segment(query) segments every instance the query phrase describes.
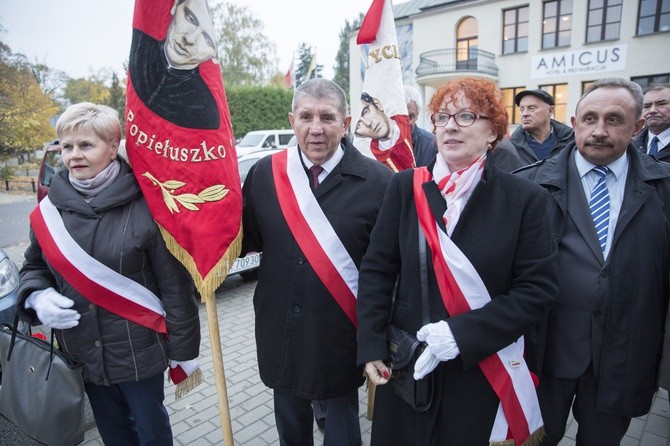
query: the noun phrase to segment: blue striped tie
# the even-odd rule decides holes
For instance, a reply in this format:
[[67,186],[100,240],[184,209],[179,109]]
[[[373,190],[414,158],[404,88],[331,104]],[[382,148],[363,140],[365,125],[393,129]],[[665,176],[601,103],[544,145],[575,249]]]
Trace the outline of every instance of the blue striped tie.
[[589,201],[589,205],[596,231],[603,254],[604,254],[607,241],[609,222],[610,200],[606,180],[609,169],[604,166],[595,166],[592,170],[597,173],[599,177],[598,181],[592,191],[591,196]]

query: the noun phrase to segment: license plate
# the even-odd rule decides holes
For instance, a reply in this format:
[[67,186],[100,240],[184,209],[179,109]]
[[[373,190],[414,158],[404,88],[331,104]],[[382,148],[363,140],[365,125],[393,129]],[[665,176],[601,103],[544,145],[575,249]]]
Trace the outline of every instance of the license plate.
[[261,254],[259,253],[249,253],[244,257],[236,259],[234,263],[229,272],[229,274],[234,274],[242,272],[259,267]]

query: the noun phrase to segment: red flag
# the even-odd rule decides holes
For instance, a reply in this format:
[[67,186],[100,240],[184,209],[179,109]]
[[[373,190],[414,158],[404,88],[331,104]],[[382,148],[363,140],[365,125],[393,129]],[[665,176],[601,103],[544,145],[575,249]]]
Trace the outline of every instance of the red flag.
[[286,74],[285,75],[285,83],[286,87],[291,87],[293,83],[292,76],[293,78],[293,60]]
[[377,159],[395,172],[415,167],[415,162],[412,148],[411,131],[405,98],[400,57],[391,0],[374,0],[362,23],[357,40],[358,44],[369,44],[365,75],[361,97],[362,112],[354,128],[354,145],[365,155]]
[[133,23],[133,35],[129,65],[126,113],[126,146],[130,162],[152,214],[159,226],[169,249],[189,270],[202,297],[211,296],[226,276],[229,268],[239,254],[241,235],[241,190],[233,135],[220,67],[216,59],[215,36],[206,0],[166,1],[136,0]]

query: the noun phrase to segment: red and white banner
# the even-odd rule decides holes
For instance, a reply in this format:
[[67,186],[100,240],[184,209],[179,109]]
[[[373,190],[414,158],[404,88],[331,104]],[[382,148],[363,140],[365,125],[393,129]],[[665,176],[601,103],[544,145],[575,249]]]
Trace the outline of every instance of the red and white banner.
[[158,224],[169,249],[187,268],[202,296],[212,296],[239,254],[241,235],[241,189],[233,135],[220,67],[216,58],[216,40],[208,6],[205,0],[164,1],[136,0],[133,23],[133,38],[130,52],[125,123],[127,153],[134,172],[154,218]]
[[363,21],[358,34],[357,45],[369,44],[366,62],[366,72],[360,99],[362,111],[354,127],[354,145],[366,156],[377,159],[395,172],[415,167],[415,163],[412,146],[411,131],[403,86],[401,62],[391,0],[374,0]]

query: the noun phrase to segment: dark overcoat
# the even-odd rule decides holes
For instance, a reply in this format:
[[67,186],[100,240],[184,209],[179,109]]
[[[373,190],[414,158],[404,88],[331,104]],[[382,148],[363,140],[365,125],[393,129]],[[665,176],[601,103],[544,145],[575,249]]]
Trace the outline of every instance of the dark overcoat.
[[[527,167],[516,173],[538,183],[551,193],[553,200],[550,206],[552,231],[559,243],[560,294],[550,314],[544,372],[559,378],[578,378],[592,362],[598,381],[597,407],[600,411],[634,417],[648,413],[657,384],[657,377],[668,297],[668,281],[670,246],[670,165],[641,154],[632,143],[627,148],[629,165],[623,201],[608,258],[603,261],[590,239],[596,239],[592,221],[580,226],[579,220],[590,218],[584,192],[578,177],[570,183],[570,169],[576,169],[573,157],[577,146],[573,143],[557,156]],[[584,216],[573,211],[575,204],[567,200],[571,196],[583,199]],[[580,229],[571,231],[570,242],[566,241],[567,225],[593,229],[593,233]],[[581,246],[575,241],[582,236]]]
[[[272,171],[272,156],[261,159],[247,177],[243,188],[244,204],[244,251],[262,251],[258,282],[254,295],[255,327],[260,376],[264,384],[276,391],[308,399],[322,400],[343,395],[359,387],[363,382],[362,368],[356,365],[356,329],[318,277],[290,231],[278,203]],[[366,251],[382,200],[392,172],[380,163],[364,156],[352,145],[343,139],[345,150],[343,158],[315,191],[316,200],[357,267]],[[299,150],[296,146],[286,150]]]
[[[533,370],[541,341],[535,337],[557,294],[556,250],[551,235],[547,210],[548,194],[536,185],[500,170],[487,160],[483,176],[463,210],[451,238],[471,262],[484,282],[493,300],[480,309],[450,317],[440,296],[431,259],[428,263],[428,286],[431,323],[447,319],[461,354],[453,360],[440,363],[433,373],[435,385],[433,406],[427,412],[417,413],[394,395],[389,385],[377,386],[373,421],[372,444],[432,445],[487,445],[499,400],[478,366],[479,362],[526,334],[527,363]],[[394,176],[389,186],[377,224],[373,231],[369,249],[362,263],[359,284],[358,319],[359,363],[388,359],[386,326],[390,316],[394,325],[415,334],[422,325],[421,293],[418,246],[418,223],[412,184],[413,171],[404,171]],[[435,183],[429,180],[423,186],[438,224],[444,229],[442,218],[446,205]],[[392,294],[396,278],[400,281],[392,317]]]

